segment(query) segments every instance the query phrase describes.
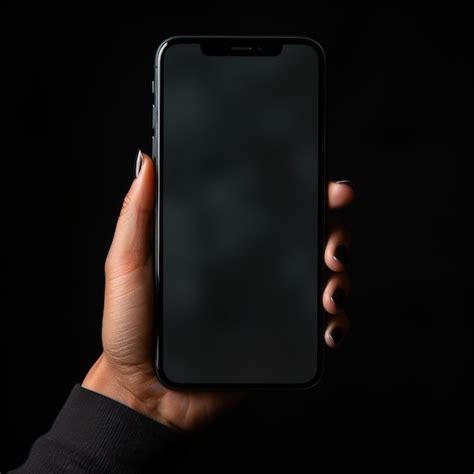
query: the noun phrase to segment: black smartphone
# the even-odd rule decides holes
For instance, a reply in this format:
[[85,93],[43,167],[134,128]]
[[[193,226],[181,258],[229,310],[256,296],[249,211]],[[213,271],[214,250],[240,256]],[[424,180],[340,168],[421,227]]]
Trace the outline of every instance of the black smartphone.
[[156,372],[162,383],[173,389],[224,389],[307,388],[315,384],[322,376],[324,312],[321,301],[324,282],[323,252],[325,233],[325,59],[322,47],[312,39],[299,37],[172,37],[163,42],[157,50],[154,76],[153,151],[157,174],[154,259],[156,300]]

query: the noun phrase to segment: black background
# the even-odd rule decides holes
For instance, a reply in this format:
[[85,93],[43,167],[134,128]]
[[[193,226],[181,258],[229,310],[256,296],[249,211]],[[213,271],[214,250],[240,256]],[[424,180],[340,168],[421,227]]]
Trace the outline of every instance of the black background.
[[328,154],[330,178],[354,180],[358,199],[343,216],[353,233],[351,318],[353,331],[341,350],[329,354],[325,378],[317,388],[302,392],[263,392],[252,395],[244,403],[198,436],[188,456],[180,462],[179,472],[187,472],[195,464],[225,465],[227,470],[238,464],[266,473],[285,463],[295,472],[311,465],[315,472],[396,472],[414,469],[424,473],[440,467],[450,473],[466,461],[467,425],[471,415],[470,394],[466,382],[470,350],[470,320],[467,316],[468,280],[462,277],[471,246],[459,214],[459,164],[470,159],[466,141],[471,131],[471,89],[473,81],[468,14],[457,10],[410,8],[330,8],[314,4],[311,12],[281,12],[281,17],[236,17],[230,5],[224,14],[165,17],[157,7],[144,7],[115,16],[111,10],[88,16],[22,5],[1,10],[2,92],[2,194],[2,264],[5,288],[2,300],[2,340],[7,370],[1,470],[18,465],[27,454],[33,440],[47,430],[74,383],[80,382],[99,353],[103,286],[103,265],[123,197],[130,183],[137,147],[151,152],[151,87],[154,52],[164,37],[177,34],[295,34],[312,36],[324,45],[328,59]]

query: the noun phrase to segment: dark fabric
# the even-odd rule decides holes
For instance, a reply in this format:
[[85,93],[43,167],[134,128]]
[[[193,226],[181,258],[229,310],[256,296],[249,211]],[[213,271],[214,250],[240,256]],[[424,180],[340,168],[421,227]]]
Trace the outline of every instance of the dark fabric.
[[163,466],[168,466],[181,456],[189,445],[190,439],[188,435],[177,432],[138,413],[116,401],[76,385],[73,389],[50,430],[34,443],[28,458],[23,465],[10,472],[15,473],[53,473],[57,472],[80,473],[145,473],[162,471]]

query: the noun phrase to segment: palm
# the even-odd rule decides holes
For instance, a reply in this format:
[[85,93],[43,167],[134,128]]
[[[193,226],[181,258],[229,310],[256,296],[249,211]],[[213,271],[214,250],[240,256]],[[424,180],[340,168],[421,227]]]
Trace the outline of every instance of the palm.
[[233,405],[241,398],[243,394],[239,392],[216,392],[176,391],[161,387],[165,392],[162,397],[163,409],[162,414],[164,418],[169,410],[169,416],[173,418],[175,426],[185,431],[189,431],[203,426],[213,419],[217,415]]

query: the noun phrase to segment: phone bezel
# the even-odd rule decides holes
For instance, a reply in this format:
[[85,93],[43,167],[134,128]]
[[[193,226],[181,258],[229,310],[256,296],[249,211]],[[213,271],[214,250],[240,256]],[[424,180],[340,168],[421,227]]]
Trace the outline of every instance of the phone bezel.
[[[324,334],[326,315],[322,302],[325,280],[324,252],[326,233],[326,204],[327,200],[326,183],[326,62],[324,50],[318,42],[308,37],[290,36],[173,36],[163,41],[158,48],[155,56],[154,75],[153,147],[152,156],[155,163],[157,185],[156,190],[155,205],[154,242],[153,249],[155,312],[154,364],[157,377],[167,388],[183,390],[250,390],[281,389],[308,389],[319,383],[323,375],[325,366],[325,353]],[[318,160],[319,191],[317,208],[319,225],[318,236],[319,269],[317,290],[319,300],[317,330],[317,369],[315,374],[308,382],[298,383],[186,383],[176,382],[168,378],[164,372],[162,363],[163,359],[162,353],[163,347],[161,338],[163,321],[162,258],[162,246],[163,242],[161,229],[163,228],[162,195],[163,165],[161,161],[162,151],[161,147],[162,121],[161,98],[163,86],[161,62],[168,47],[175,44],[198,43],[202,46],[203,42],[224,42],[236,44],[281,44],[305,44],[310,46],[317,52],[319,60],[319,104],[318,125],[319,141]],[[156,256],[157,239],[159,250]]]

